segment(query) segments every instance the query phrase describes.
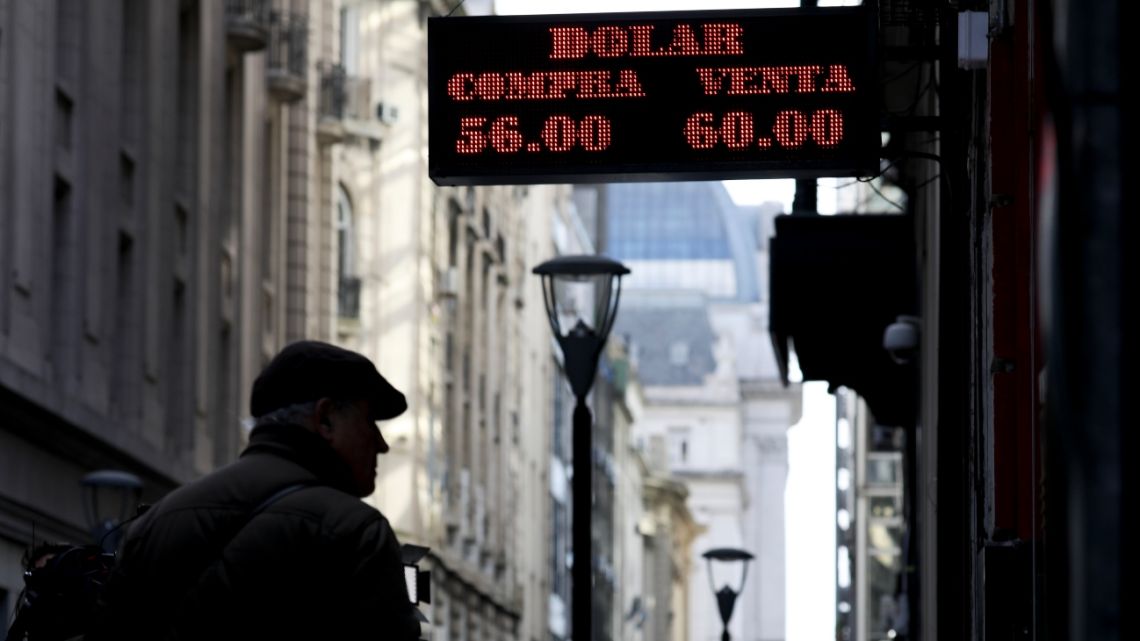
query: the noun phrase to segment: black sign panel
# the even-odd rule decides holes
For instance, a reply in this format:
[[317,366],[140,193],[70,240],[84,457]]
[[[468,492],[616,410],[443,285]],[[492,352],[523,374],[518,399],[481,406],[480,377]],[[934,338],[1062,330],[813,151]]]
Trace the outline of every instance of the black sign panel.
[[438,185],[835,176],[874,173],[879,149],[872,21],[863,6],[807,10],[712,11],[672,13],[436,18],[429,19],[429,175]]

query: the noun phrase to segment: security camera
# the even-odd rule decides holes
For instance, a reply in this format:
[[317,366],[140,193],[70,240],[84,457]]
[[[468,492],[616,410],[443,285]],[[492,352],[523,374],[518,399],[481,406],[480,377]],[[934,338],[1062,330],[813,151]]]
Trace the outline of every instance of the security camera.
[[917,316],[899,315],[895,321],[886,327],[883,337],[883,346],[893,361],[899,365],[907,364],[913,361],[919,352],[920,320]]

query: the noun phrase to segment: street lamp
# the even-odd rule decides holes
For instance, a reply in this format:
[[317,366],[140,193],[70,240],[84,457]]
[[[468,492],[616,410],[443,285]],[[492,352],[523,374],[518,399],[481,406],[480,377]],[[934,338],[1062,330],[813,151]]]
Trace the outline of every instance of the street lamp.
[[[746,580],[748,563],[754,558],[752,554],[744,550],[732,548],[716,548],[704,552],[702,556],[707,560],[710,585],[716,598],[719,611],[723,624],[722,641],[729,641],[728,623],[732,615],[736,599],[742,591]],[[735,590],[726,583],[718,590],[715,586],[713,568],[713,561],[720,562],[740,562],[741,572],[739,585]]]
[[104,551],[113,552],[116,548],[122,533],[115,530],[137,509],[142,491],[142,482],[136,475],[127,472],[116,470],[101,470],[87,474],[81,481],[84,491],[84,510],[93,539]]
[[592,497],[591,465],[592,455],[592,416],[585,402],[596,374],[599,358],[615,319],[620,296],[620,278],[630,272],[625,266],[606,257],[593,255],[574,255],[555,258],[534,268],[532,272],[542,277],[544,304],[553,333],[563,353],[564,370],[576,400],[573,418],[573,526],[572,539],[573,559],[571,605],[572,637],[577,641],[588,641],[591,635],[592,580],[591,521]]

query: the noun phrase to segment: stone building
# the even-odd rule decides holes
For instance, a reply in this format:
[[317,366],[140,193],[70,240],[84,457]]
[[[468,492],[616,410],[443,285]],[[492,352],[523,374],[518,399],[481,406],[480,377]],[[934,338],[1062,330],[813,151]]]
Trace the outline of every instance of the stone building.
[[340,52],[334,67],[342,80],[343,117],[330,129],[332,180],[329,199],[335,210],[332,270],[323,281],[337,290],[335,313],[328,315],[337,341],[372,356],[395,385],[407,393],[410,410],[387,426],[393,450],[382,461],[375,502],[389,517],[402,540],[429,546],[434,595],[426,612],[434,640],[547,639],[553,527],[550,507],[553,388],[547,384],[558,374],[538,280],[529,270],[554,255],[554,220],[570,214],[570,189],[558,186],[438,188],[427,178],[427,71],[426,18],[452,9],[443,3],[363,2],[346,3],[342,6]]
[[140,476],[146,502],[235,458],[241,446],[249,385],[264,362],[286,341],[303,336],[332,337],[318,313],[336,291],[320,282],[333,254],[321,250],[333,235],[322,222],[331,217],[326,143],[317,135],[323,82],[314,60],[335,48],[337,12],[330,2],[246,0],[221,2],[110,0],[103,2],[2,2],[0,10],[0,598],[8,612],[21,585],[20,555],[33,538],[78,541],[89,538],[79,482],[91,470],[110,467]]
[[612,451],[614,498],[612,509],[614,596],[611,611],[612,638],[627,641],[683,641],[689,638],[689,585],[693,576],[692,545],[702,531],[687,504],[689,493],[683,482],[672,477],[663,438],[651,438],[647,447],[639,447],[634,431],[645,411],[644,392],[637,372],[621,339],[611,339],[602,379],[612,391]]

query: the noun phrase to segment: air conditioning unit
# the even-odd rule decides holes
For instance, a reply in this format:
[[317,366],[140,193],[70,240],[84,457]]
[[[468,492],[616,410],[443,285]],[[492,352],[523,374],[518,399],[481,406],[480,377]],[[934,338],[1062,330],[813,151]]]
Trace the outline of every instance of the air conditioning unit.
[[635,531],[642,536],[651,537],[657,535],[657,522],[649,515],[643,515],[638,521],[635,526]]
[[454,266],[450,266],[441,272],[439,277],[438,294],[439,298],[454,298],[458,296],[459,282],[458,269]]
[[379,102],[376,106],[376,117],[382,124],[389,125],[393,125],[397,121],[399,112],[397,107],[389,103]]

